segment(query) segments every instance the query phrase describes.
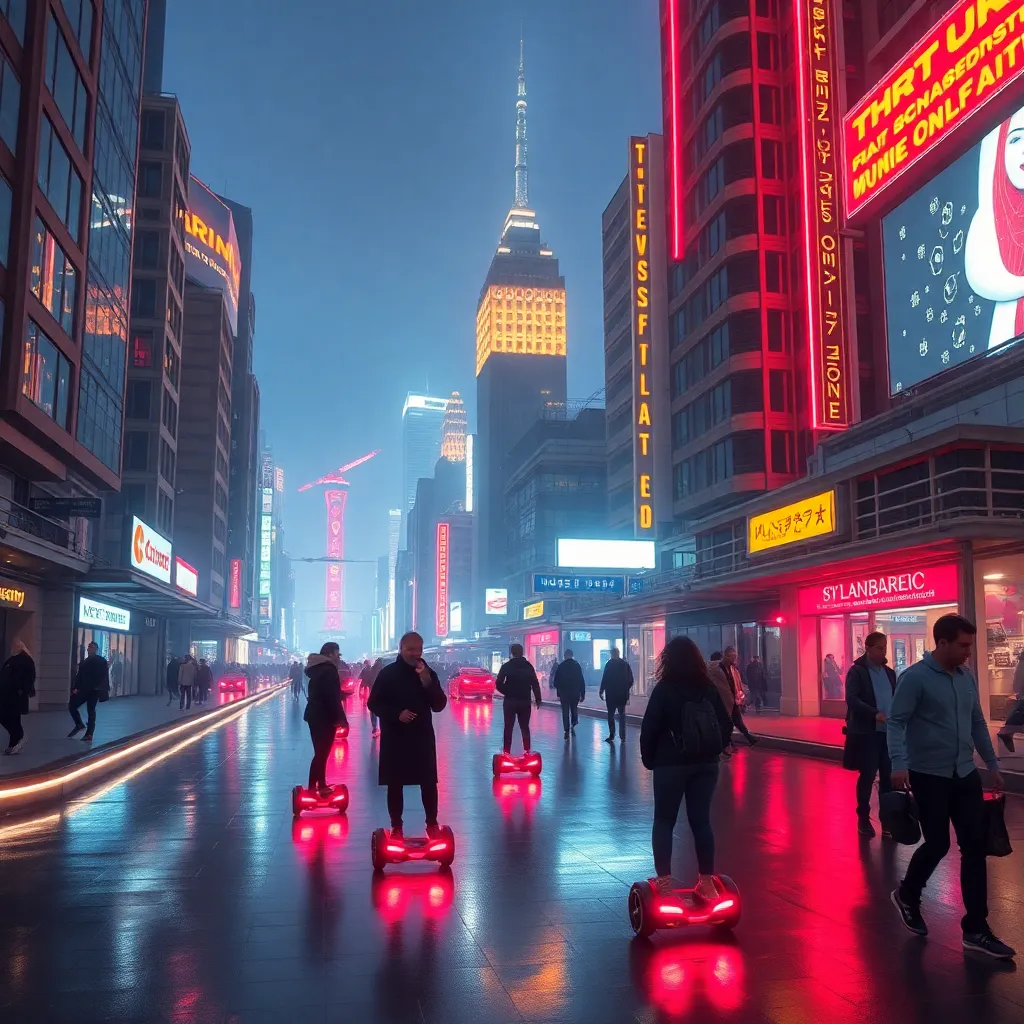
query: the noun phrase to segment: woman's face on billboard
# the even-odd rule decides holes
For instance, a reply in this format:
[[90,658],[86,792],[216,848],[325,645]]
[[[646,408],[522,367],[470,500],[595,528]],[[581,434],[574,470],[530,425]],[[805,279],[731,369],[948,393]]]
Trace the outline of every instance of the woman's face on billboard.
[[1007,175],[1013,186],[1019,190],[1024,191],[1024,109],[1016,113],[1011,119],[1004,152],[1004,163]]

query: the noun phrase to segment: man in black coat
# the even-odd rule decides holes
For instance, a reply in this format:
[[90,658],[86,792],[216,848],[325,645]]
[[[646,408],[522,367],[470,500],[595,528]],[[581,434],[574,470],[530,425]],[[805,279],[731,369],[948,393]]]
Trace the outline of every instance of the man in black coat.
[[167,666],[166,671],[165,683],[168,696],[167,706],[171,705],[172,701],[178,698],[178,676],[181,664],[181,659],[173,655]]
[[319,655],[310,655],[304,672],[309,680],[307,705],[303,716],[308,725],[314,752],[309,768],[308,789],[325,799],[333,792],[326,780],[326,769],[338,726],[346,724],[347,720],[343,706],[340,671],[340,650],[337,643],[329,642],[323,645]]
[[439,836],[436,744],[431,715],[445,710],[447,700],[436,673],[422,660],[423,640],[419,633],[411,632],[401,637],[398,660],[380,670],[368,700],[369,711],[378,717],[381,731],[379,762],[379,785],[387,787],[387,802],[393,835],[402,836],[404,803],[403,786],[420,786],[429,837]]
[[34,662],[23,642],[15,640],[12,646],[11,656],[0,669],[0,725],[9,732],[9,744],[3,752],[8,755],[19,754],[24,745],[24,730],[21,724],[21,717],[29,712],[29,700],[35,693],[36,670]]
[[861,835],[874,836],[875,832],[870,819],[870,798],[876,774],[879,782],[879,796],[891,790],[891,764],[887,743],[887,721],[897,680],[895,673],[887,664],[887,638],[882,632],[872,632],[865,638],[865,654],[854,661],[847,674],[845,685],[847,710],[843,764],[849,770],[856,770],[859,774],[856,787],[857,801],[858,829]]
[[[94,733],[97,703],[109,697],[109,666],[107,660],[98,654],[98,645],[91,641],[87,646],[87,656],[79,665],[69,701],[68,708],[74,722],[74,727],[68,735],[71,739],[84,729],[83,741],[92,741]],[[88,725],[83,724],[79,709],[83,704],[87,705]]]
[[512,644],[510,648],[510,660],[501,666],[496,681],[496,688],[504,697],[503,706],[504,722],[503,750],[507,755],[511,751],[514,723],[518,719],[523,742],[524,753],[531,750],[530,718],[531,714],[531,694],[539,710],[542,698],[539,682],[534,667],[524,656],[524,648],[519,644]]
[[621,740],[625,741],[625,709],[634,680],[631,668],[627,662],[621,658],[619,648],[613,647],[610,652],[610,658],[604,669],[599,692],[599,697],[606,700],[609,729],[609,735],[605,742],[614,743],[615,733],[615,718],[617,712],[619,720],[619,735]]
[[565,649],[564,659],[555,670],[554,679],[555,690],[561,705],[565,739],[569,739],[570,729],[574,735],[578,719],[577,705],[585,698],[585,679],[581,666],[574,660],[572,649]]

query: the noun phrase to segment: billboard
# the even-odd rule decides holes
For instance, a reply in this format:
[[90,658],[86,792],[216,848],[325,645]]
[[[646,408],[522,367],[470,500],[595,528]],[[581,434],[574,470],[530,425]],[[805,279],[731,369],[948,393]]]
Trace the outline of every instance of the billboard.
[[758,515],[748,517],[748,553],[753,554],[798,542],[832,534],[836,531],[835,490],[814,495]]
[[450,528],[447,522],[439,522],[436,529],[436,593],[435,628],[437,637],[446,637],[449,633],[449,606]]
[[883,247],[890,393],[896,394],[1024,335],[1024,107],[992,128],[982,141],[938,173],[931,181],[883,218]]
[[546,573],[533,575],[533,590],[535,594],[555,592],[623,594],[625,590],[625,577],[620,575],[580,575],[572,573]]
[[[329,559],[342,559],[344,555],[344,518],[348,492],[344,490],[327,490],[325,494],[328,516],[328,534],[327,555]],[[325,605],[326,613],[324,627],[325,631],[334,631],[342,629],[343,566],[339,562],[327,564]]]
[[540,618],[544,617],[545,606],[544,601],[538,601],[524,606],[523,613],[523,617],[524,621]]
[[898,607],[923,607],[942,606],[957,603],[959,591],[959,572],[956,564],[915,570],[903,569],[884,575],[853,576],[835,575],[812,587],[802,588],[798,595],[800,615],[815,615]]
[[237,325],[241,272],[239,248],[231,210],[194,176],[190,176],[185,225],[185,268],[187,276],[202,287],[221,290],[224,295],[232,331],[237,335]]
[[175,584],[177,588],[194,597],[198,595],[198,588],[199,578],[197,570],[179,557],[175,557]]
[[485,610],[487,615],[502,616],[506,615],[508,607],[508,591],[504,588],[489,588],[485,590]]
[[569,539],[559,538],[558,543],[558,564],[559,568],[580,569],[652,569],[656,567],[655,541],[651,540],[613,540]]
[[78,623],[84,625],[95,626],[105,630],[112,630],[126,632],[130,631],[131,621],[131,614],[129,610],[110,605],[84,597],[80,597]]
[[132,569],[150,576],[166,584],[171,584],[171,542],[154,531],[137,517],[133,517],[132,534],[130,548],[130,565]]
[[232,559],[230,563],[229,602],[230,609],[240,609],[241,605],[242,575],[242,559]]

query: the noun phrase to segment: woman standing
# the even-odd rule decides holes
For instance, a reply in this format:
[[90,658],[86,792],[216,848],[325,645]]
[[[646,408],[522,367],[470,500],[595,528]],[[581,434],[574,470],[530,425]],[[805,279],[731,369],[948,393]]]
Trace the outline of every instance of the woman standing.
[[675,637],[665,646],[659,661],[656,684],[649,697],[641,728],[640,746],[643,765],[653,772],[654,806],[652,845],[658,885],[664,892],[680,887],[671,874],[673,832],[682,801],[685,797],[687,820],[693,836],[699,871],[696,892],[705,899],[715,899],[718,893],[713,881],[715,845],[710,818],[711,803],[718,780],[720,757],[733,726],[697,645],[687,637]]
[[21,716],[29,712],[29,700],[35,693],[36,670],[33,660],[22,641],[14,641],[11,655],[0,669],[0,723],[9,735],[9,742],[3,754],[10,755],[20,753],[24,745],[24,731],[21,724]]

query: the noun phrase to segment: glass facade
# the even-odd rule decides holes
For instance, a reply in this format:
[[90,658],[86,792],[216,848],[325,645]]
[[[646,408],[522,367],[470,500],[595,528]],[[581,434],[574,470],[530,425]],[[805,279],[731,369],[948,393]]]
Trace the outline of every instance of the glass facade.
[[22,369],[22,393],[61,427],[67,430],[71,373],[70,364],[53,342],[30,318],[27,322]]
[[0,49],[0,137],[13,153],[17,153],[18,126],[20,103],[20,83],[11,65]]
[[84,82],[78,71],[68,45],[52,11],[48,23],[46,45],[46,84],[66,124],[71,131],[80,151],[84,151],[88,98]]
[[61,326],[69,338],[73,337],[76,284],[75,268],[60,246],[46,228],[41,219],[37,218],[33,240],[32,266],[30,272],[30,289]]

